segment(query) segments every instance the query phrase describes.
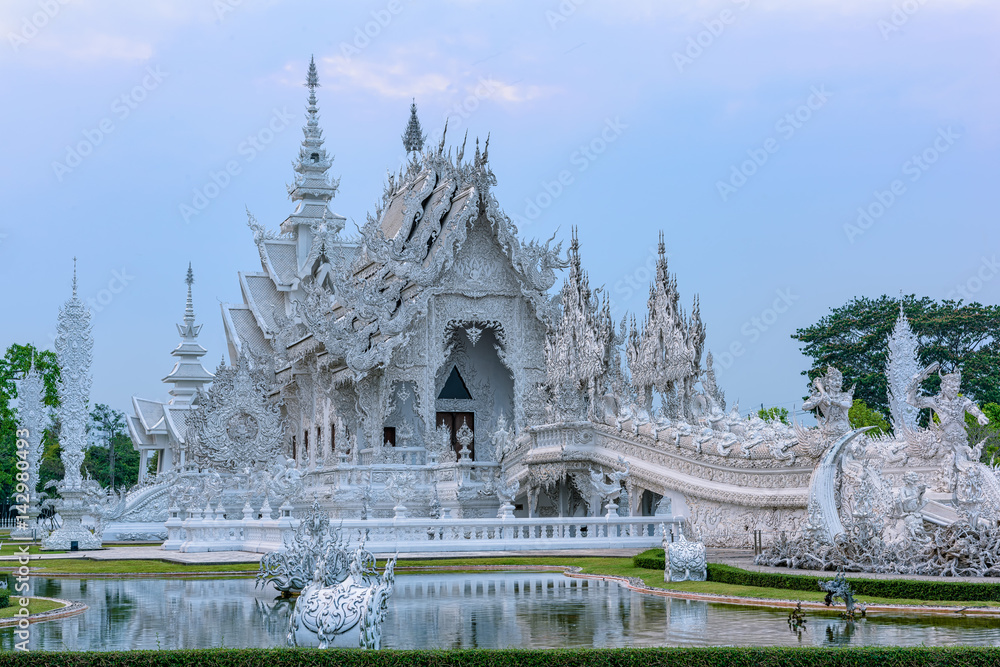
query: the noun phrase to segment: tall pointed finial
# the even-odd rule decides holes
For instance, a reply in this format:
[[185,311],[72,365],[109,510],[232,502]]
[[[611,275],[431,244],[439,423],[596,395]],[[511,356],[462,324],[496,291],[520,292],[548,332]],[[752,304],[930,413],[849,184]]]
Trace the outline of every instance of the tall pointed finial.
[[184,320],[186,325],[190,327],[195,323],[195,316],[193,308],[192,286],[194,281],[192,265],[189,261],[189,265],[186,276],[185,281],[187,285],[187,296],[185,314]]
[[310,93],[314,92],[315,88],[319,86],[317,69],[315,63],[314,56],[311,56],[310,64],[308,69],[306,86],[310,88]]
[[[314,55],[310,58],[305,85],[309,91],[306,109],[306,124],[303,128],[303,138],[299,151],[298,159],[293,163],[296,174],[294,183],[287,187],[292,202],[298,202],[296,209],[280,226],[282,233],[292,233],[296,228],[316,222],[337,191],[340,179],[332,179],[327,175],[334,159],[324,148],[323,133],[319,123],[319,109],[316,90],[320,85]],[[267,231],[254,220],[249,223],[255,234],[255,241],[259,243],[268,236]]]
[[73,267],[72,290],[72,295],[74,298],[77,297],[77,259],[74,255],[73,260]]
[[461,147],[458,152],[457,156],[456,163],[461,163],[464,158],[464,153],[467,140],[468,131],[467,129],[463,138],[463,142]]
[[212,380],[214,376],[203,367],[200,360],[207,352],[196,340],[203,325],[197,325],[193,305],[192,287],[194,282],[192,265],[190,261],[185,278],[187,286],[187,294],[185,312],[182,324],[177,325],[178,332],[182,339],[179,345],[170,354],[178,359],[170,373],[162,380],[172,386],[169,392],[173,397],[170,402],[176,405],[191,404],[200,388]]
[[448,118],[446,118],[440,141],[438,148],[438,155],[442,155],[443,153],[446,139],[446,135],[448,126]]
[[405,131],[401,138],[405,149],[407,153],[420,152],[423,148],[426,135],[422,133],[421,126],[417,114],[417,109],[414,98],[411,103],[409,120]]
[[575,273],[579,272],[580,268],[579,243],[578,238],[578,228],[574,225],[571,229],[571,241],[568,255],[570,260],[571,270]]

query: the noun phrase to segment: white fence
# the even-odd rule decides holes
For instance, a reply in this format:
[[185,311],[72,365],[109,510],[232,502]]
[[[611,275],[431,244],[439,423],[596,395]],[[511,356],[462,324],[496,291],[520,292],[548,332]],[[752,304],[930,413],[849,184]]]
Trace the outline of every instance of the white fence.
[[[648,548],[660,546],[663,538],[659,517],[615,517],[452,519],[411,518],[363,520],[345,520],[337,524],[355,543],[364,536],[368,549],[375,553],[444,553],[578,549]],[[243,550],[261,553],[276,550],[290,543],[299,521],[288,517],[276,519],[223,519],[199,518],[182,520],[175,517],[167,521],[168,538],[163,548],[187,552]],[[679,522],[666,521],[667,531],[679,536]]]

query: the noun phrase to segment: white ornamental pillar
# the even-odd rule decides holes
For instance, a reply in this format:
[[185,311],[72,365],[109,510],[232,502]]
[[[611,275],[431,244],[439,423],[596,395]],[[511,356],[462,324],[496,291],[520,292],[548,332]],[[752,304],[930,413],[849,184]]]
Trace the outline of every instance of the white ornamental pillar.
[[[19,403],[18,414],[19,428],[17,436],[18,461],[26,462],[27,481],[17,483],[15,498],[20,508],[17,522],[10,535],[15,539],[33,538],[35,534],[37,518],[40,513],[37,494],[38,475],[43,446],[42,442],[43,432],[48,423],[48,414],[44,402],[44,381],[33,364],[27,375],[18,384],[18,395]],[[21,483],[25,489],[21,492]]]
[[72,296],[60,310],[55,345],[61,376],[58,390],[60,401],[59,413],[61,422],[60,443],[65,477],[56,485],[62,498],[56,501],[56,508],[62,519],[62,526],[43,539],[42,548],[46,550],[99,549],[102,545],[101,538],[82,525],[82,517],[91,510],[87,496],[96,490],[91,485],[85,486],[80,472],[87,444],[86,431],[89,416],[88,403],[91,384],[90,369],[93,345],[90,310],[77,295],[75,267]]

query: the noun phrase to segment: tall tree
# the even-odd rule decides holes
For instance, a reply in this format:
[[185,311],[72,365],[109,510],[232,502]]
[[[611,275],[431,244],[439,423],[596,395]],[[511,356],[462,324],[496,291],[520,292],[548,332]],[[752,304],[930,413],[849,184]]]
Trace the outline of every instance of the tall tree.
[[[824,372],[827,365],[834,365],[844,374],[844,386],[855,385],[855,396],[872,409],[885,414],[889,413],[885,372],[888,356],[887,339],[899,314],[899,300],[884,295],[876,299],[859,297],[833,310],[814,325],[797,330],[792,338],[804,343],[803,353],[813,358],[813,366],[802,374],[808,376],[809,383]],[[917,298],[911,295],[903,298],[903,309],[921,345],[919,356],[921,364],[940,363],[944,372],[962,371],[962,391],[979,403],[1000,402],[1000,341],[996,335],[1000,330],[1000,307],[948,300],[937,302],[927,297]],[[936,391],[939,379],[933,375],[925,385],[925,390]]]
[[92,444],[86,449],[83,470],[104,487],[113,489],[117,486],[130,486],[137,483],[140,457],[138,452],[134,450],[131,440],[126,431],[124,414],[104,404],[96,404],[90,414],[90,421],[88,432]]
[[88,425],[88,436],[93,445],[106,448],[108,457],[107,463],[108,481],[107,486],[113,490],[115,486],[115,474],[116,470],[115,461],[116,448],[114,444],[125,435],[125,417],[122,412],[115,410],[104,404],[96,404],[90,414],[90,421]]

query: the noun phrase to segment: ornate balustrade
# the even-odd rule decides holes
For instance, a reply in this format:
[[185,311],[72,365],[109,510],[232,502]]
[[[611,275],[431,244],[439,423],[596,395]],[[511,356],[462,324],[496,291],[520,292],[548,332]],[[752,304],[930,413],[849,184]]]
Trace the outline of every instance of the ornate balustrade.
[[[658,517],[609,517],[453,519],[410,518],[403,519],[347,520],[338,523],[342,531],[356,541],[364,537],[368,550],[378,553],[517,551],[569,549],[646,548],[660,546],[662,539]],[[174,517],[167,521],[169,537],[163,548],[188,552],[240,550],[261,553],[276,550],[289,543],[299,522],[287,515],[277,519],[223,519],[196,517],[182,520]],[[668,521],[665,525],[676,534],[680,533],[678,522]]]
[[358,451],[358,463],[362,466],[368,466],[379,463],[398,464],[413,466],[422,466],[428,464],[426,448],[420,447],[409,447],[385,445],[384,448],[385,456],[384,460],[378,461],[374,460],[373,453],[374,449],[369,448]]

